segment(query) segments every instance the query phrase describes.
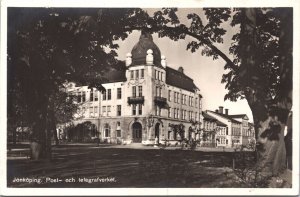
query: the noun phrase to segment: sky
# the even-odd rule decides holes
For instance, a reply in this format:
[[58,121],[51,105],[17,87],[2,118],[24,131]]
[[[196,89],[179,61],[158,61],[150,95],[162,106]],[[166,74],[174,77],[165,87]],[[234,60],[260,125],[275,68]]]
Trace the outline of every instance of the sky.
[[[202,102],[203,110],[215,110],[220,106],[229,109],[229,114],[247,114],[251,122],[253,122],[252,113],[246,100],[239,100],[236,102],[224,101],[224,97],[227,91],[225,88],[225,84],[221,84],[222,75],[225,73],[224,68],[225,63],[223,59],[213,60],[212,57],[201,56],[201,50],[199,50],[194,53],[186,50],[187,43],[193,39],[186,37],[185,40],[173,41],[168,38],[158,38],[158,34],[152,34],[154,43],[159,47],[162,55],[166,56],[167,60],[168,66],[177,69],[181,65],[184,69],[184,73],[193,79],[195,84],[199,88],[203,98]],[[131,52],[132,48],[139,41],[140,32],[134,31],[126,40],[117,42],[120,46],[117,52],[120,60],[125,60],[127,53]],[[224,26],[228,31],[224,39],[224,43],[216,46],[226,54],[228,54],[228,50],[232,36],[236,30],[228,25]],[[200,9],[180,9],[178,15],[181,21],[182,22],[187,23],[186,14],[193,12],[199,14],[203,19],[204,15]],[[149,14],[153,13],[153,9],[147,9]]]

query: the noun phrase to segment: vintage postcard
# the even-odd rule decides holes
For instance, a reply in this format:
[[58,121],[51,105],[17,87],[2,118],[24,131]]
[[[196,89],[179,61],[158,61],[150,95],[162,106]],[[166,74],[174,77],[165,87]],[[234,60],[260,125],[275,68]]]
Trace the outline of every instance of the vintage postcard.
[[1,147],[1,196],[24,195],[30,196],[65,195],[71,196],[82,195],[249,195],[299,195],[299,37],[299,3],[295,1],[230,1],[214,3],[206,1],[105,1],[101,2],[85,1],[60,2],[56,1],[1,1],[1,124],[2,128]]

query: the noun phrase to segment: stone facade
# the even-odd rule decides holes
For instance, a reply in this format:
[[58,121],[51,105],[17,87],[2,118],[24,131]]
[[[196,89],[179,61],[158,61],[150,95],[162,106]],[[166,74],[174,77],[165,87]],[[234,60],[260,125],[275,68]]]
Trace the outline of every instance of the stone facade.
[[171,68],[167,66],[167,62],[165,57],[160,55],[159,49],[154,43],[151,35],[143,32],[139,41],[134,47],[131,53],[128,53],[126,59],[126,69],[124,72],[124,77],[104,84],[105,92],[101,92],[89,89],[85,86],[78,87],[74,84],[69,87],[68,91],[81,97],[77,102],[82,104],[75,118],[82,121],[92,120],[97,127],[99,140],[110,143],[118,143],[127,144],[134,143],[153,144],[156,138],[160,144],[165,140],[176,140],[177,137],[169,124],[183,124],[185,129],[185,137],[189,138],[188,130],[191,125],[191,120],[196,121],[199,125],[201,121],[202,104],[202,97],[199,90],[195,85],[192,79],[185,75],[182,66],[177,70]]

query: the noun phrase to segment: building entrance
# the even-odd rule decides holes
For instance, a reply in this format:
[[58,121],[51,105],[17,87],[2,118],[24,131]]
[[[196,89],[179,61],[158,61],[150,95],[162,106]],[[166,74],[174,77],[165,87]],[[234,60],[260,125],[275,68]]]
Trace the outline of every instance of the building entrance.
[[132,134],[133,142],[136,143],[141,143],[142,141],[142,126],[139,122],[135,122],[134,124],[133,122],[132,129]]

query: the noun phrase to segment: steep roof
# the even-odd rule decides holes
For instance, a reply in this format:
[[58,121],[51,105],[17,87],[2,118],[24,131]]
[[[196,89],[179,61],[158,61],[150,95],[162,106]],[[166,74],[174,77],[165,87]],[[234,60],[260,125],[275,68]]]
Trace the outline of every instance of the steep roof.
[[224,114],[217,112],[209,110],[206,111],[208,111],[218,115],[229,120],[234,123],[241,123],[241,122],[234,119],[229,115]]
[[131,66],[140,65],[145,65],[146,63],[147,50],[151,49],[153,53],[153,58],[154,58],[153,62],[155,66],[161,67],[161,53],[159,47],[153,42],[153,38],[151,34],[148,32],[142,31],[139,40],[134,46],[131,52],[132,56],[132,62]]
[[211,121],[217,121],[217,119],[211,116],[204,112],[202,112],[202,113],[204,120]]
[[167,66],[166,69],[166,83],[169,85],[177,87],[194,93],[195,89],[198,89],[196,85],[195,85],[193,80],[189,77],[183,73],[179,71],[174,69]]
[[238,114],[234,115],[228,115],[232,118],[240,118],[244,119],[246,116],[246,119],[249,119],[247,115],[245,114]]
[[218,127],[219,126],[226,127],[227,125],[223,123],[218,120],[216,122]]

